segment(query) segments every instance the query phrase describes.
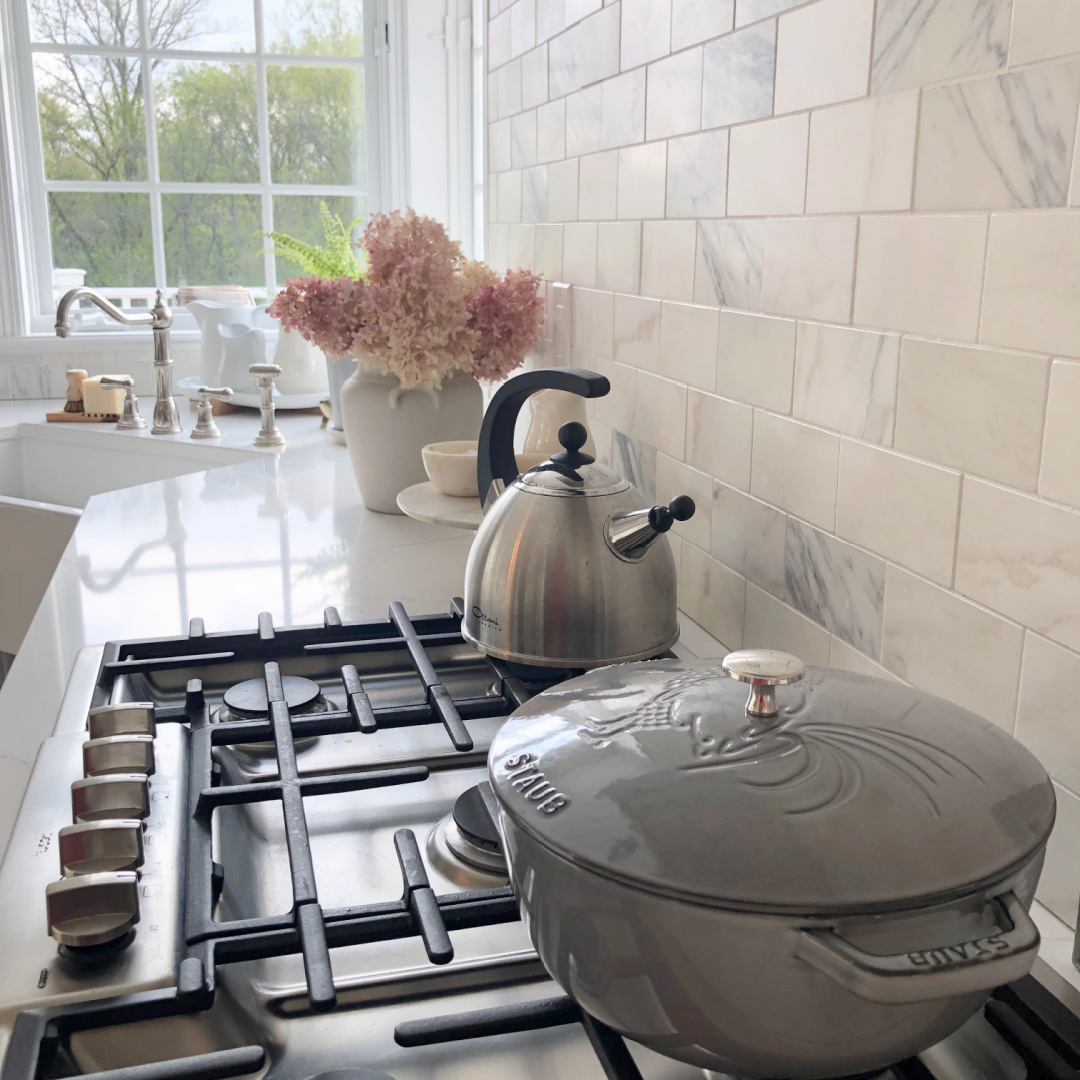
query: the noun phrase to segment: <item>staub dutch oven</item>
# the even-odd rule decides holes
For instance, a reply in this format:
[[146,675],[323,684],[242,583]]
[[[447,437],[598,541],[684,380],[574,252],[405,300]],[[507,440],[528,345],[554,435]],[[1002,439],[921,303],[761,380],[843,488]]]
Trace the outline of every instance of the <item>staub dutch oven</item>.
[[603,667],[537,695],[513,714],[491,745],[489,768],[511,874],[532,939],[549,972],[586,1011],[635,1040],[692,1065],[745,1077],[818,1078],[877,1070],[920,1051],[954,1031],[983,1004],[992,988],[1029,972],[1040,940],[1028,914],[1056,810],[1052,785],[1037,760],[1005,732],[967,711],[901,684],[804,665],[790,654],[749,650],[716,662],[665,660]]

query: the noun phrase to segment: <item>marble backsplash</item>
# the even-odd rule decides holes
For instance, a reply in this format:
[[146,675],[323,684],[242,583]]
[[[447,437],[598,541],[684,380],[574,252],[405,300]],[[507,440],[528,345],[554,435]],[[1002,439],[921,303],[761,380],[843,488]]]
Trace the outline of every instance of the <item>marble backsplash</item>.
[[[11,353],[0,355],[0,400],[31,400],[64,398],[66,390],[65,371],[81,367],[91,375],[110,374],[131,374],[135,380],[135,391],[138,396],[152,396],[155,392],[151,343],[147,340],[144,348],[118,351],[91,349],[88,345],[81,349],[69,340],[73,348],[42,353]],[[173,349],[174,381],[198,373],[199,357],[198,348],[185,347]]]
[[573,362],[608,374],[613,391],[589,405],[597,446],[652,499],[689,492],[699,512],[675,530],[683,609],[732,648],[773,645],[807,660],[903,680],[962,704],[1018,736],[1044,761],[1057,783],[1060,813],[1039,895],[1062,919],[1075,923],[1080,890],[1080,735],[1072,703],[1080,677],[1080,92],[1080,4],[1058,0],[488,0],[487,256],[495,266],[524,265],[573,286]]

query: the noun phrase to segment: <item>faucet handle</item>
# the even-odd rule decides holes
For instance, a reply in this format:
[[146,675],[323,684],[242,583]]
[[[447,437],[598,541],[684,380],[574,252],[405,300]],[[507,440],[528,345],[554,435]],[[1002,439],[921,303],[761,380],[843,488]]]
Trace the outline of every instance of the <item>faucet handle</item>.
[[282,368],[277,364],[255,363],[249,366],[249,372],[258,385],[260,394],[261,428],[254,441],[255,446],[284,446],[287,442],[280,430],[276,427],[274,395],[276,378],[281,374]]
[[219,438],[223,435],[213,418],[212,401],[216,399],[225,402],[230,401],[234,393],[230,387],[213,388],[202,386],[197,389],[197,421],[190,438],[203,439]]
[[130,376],[102,376],[100,383],[102,387],[113,389],[125,389],[125,396],[122,415],[117,424],[117,429],[142,429],[146,427],[146,422],[139,412],[137,399],[134,390],[134,379]]

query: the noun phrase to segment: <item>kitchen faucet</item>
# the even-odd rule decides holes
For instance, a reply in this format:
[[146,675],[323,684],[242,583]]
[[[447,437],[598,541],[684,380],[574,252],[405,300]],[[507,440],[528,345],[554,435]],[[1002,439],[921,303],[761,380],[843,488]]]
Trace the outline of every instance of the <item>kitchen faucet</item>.
[[156,393],[151,434],[180,434],[182,430],[171,384],[173,360],[170,355],[169,329],[172,322],[172,311],[164,304],[162,291],[157,289],[155,306],[145,313],[127,314],[99,293],[87,287],[78,287],[68,291],[59,302],[55,327],[57,336],[65,338],[70,334],[69,309],[80,298],[87,298],[113,319],[125,325],[139,326],[148,325],[153,331]]

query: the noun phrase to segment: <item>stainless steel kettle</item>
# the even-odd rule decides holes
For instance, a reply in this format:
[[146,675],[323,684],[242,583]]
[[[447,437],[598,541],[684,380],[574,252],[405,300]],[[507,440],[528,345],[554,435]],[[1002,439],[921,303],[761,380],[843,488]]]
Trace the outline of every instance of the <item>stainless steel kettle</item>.
[[564,450],[518,477],[512,440],[520,407],[533,392],[551,387],[589,398],[607,395],[611,385],[605,377],[579,368],[537,369],[508,380],[494,396],[484,418],[478,449],[478,489],[486,511],[467,559],[463,636],[484,653],[510,661],[536,666],[582,668],[658,656],[678,640],[676,566],[665,534],[676,520],[689,519],[696,509],[690,497],[678,496],[667,506],[650,506],[629,482],[582,451],[588,434],[581,423],[564,423],[558,434]]

